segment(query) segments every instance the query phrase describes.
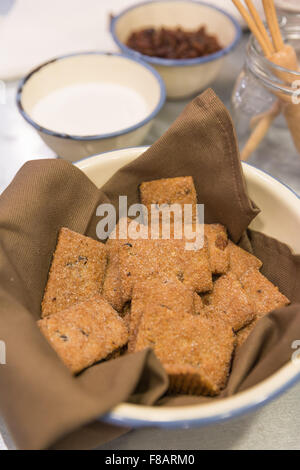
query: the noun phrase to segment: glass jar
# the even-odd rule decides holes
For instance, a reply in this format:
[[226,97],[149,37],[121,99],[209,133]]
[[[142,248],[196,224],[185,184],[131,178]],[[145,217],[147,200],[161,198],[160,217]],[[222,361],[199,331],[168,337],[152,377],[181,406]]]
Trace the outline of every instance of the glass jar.
[[[244,146],[261,118],[274,112],[275,117],[279,104],[282,112],[278,112],[278,116],[271,121],[271,126],[256,152],[262,148],[270,154],[274,151],[277,155],[280,148],[282,158],[286,158],[287,154],[295,157],[300,170],[300,103],[299,89],[300,85],[300,72],[291,71],[278,66],[269,61],[263,54],[255,38],[251,35],[246,50],[246,58],[244,67],[237,79],[232,95],[232,101],[233,115],[241,148]],[[300,14],[297,22],[290,22],[286,16],[281,21],[282,34],[285,42],[293,46],[300,60]],[[286,110],[291,108],[293,104],[293,113],[298,115],[299,119],[294,119],[292,123],[286,117]],[[295,147],[295,134],[299,136]]]

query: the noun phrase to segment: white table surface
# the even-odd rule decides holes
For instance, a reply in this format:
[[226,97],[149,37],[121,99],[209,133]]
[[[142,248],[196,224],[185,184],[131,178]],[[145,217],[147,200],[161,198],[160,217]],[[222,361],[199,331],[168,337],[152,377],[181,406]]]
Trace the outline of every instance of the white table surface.
[[[299,428],[300,422],[300,383],[281,397],[253,414],[220,424],[198,429],[168,431],[150,428],[136,430],[98,449],[126,450],[141,449],[157,450],[162,449],[254,449],[277,449],[300,450]],[[0,105],[0,193],[5,189],[23,163],[30,159],[55,157],[40,139],[35,132],[19,115],[15,103],[15,95],[17,83],[6,83],[6,105]],[[251,158],[250,162],[276,176],[300,194],[300,158],[292,150],[287,157],[283,149],[287,134],[273,130],[260,149]],[[243,64],[246,37],[227,61],[227,65],[220,76],[212,86],[226,105],[230,106],[230,97],[236,76]],[[150,134],[144,144],[151,144],[165,131],[187,102],[171,102],[166,105],[157,118]],[[0,417],[0,450],[15,449],[14,444],[4,423]],[[1,0],[3,9],[12,0]]]

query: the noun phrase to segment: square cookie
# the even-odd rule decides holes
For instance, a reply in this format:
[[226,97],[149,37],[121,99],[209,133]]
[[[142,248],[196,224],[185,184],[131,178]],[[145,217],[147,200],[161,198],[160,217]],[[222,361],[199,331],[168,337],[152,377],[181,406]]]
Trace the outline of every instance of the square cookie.
[[140,323],[134,351],[139,351],[148,347],[152,348],[164,367],[170,378],[170,392],[200,395],[200,394],[213,396],[219,394],[226,384],[230,369],[232,357],[235,345],[235,336],[231,328],[223,322],[217,319],[212,320],[205,317],[186,314],[179,315],[175,312],[164,307],[159,306],[149,307],[145,310]]
[[276,309],[286,306],[290,303],[289,299],[283,295],[275,285],[274,285],[256,269],[253,268],[244,273],[240,280],[243,288],[254,308],[256,315],[256,319],[249,325],[238,333],[237,338],[237,342],[238,346],[242,345],[246,340],[257,324],[257,322],[267,314]]
[[236,275],[238,279],[247,271],[252,268],[259,270],[262,266],[262,262],[256,257],[233,243],[233,242],[229,241],[228,245],[227,250],[229,254],[229,271]]
[[175,277],[181,282],[190,287],[197,292],[204,292],[209,291],[212,287],[212,276],[209,263],[207,244],[202,249],[195,251],[185,249],[185,240],[136,240],[125,243],[120,246],[119,256],[120,258],[120,273],[121,279],[123,300],[127,301],[131,300],[133,285],[151,277],[158,277],[162,275],[166,277]]
[[77,373],[112,354],[125,345],[128,340],[128,331],[123,321],[113,309],[100,295],[96,296],[84,302],[74,305],[68,309],[49,316],[39,321],[38,325],[41,331],[60,358],[73,374]]
[[186,286],[181,282],[175,278],[175,279],[160,277],[158,278],[148,279],[134,285],[131,306],[130,329],[128,348],[129,352],[133,351],[138,328],[143,313],[148,307],[155,306],[161,306],[180,314],[184,313],[193,315],[194,311],[194,301],[192,289]]
[[252,304],[257,315],[261,316],[270,312],[278,308],[284,307],[290,303],[289,299],[280,292],[278,288],[274,285],[256,269],[250,269],[239,278],[244,290]]
[[222,319],[236,332],[244,327],[254,319],[256,315],[256,311],[244,290],[241,284],[234,274],[229,273],[220,277],[214,284],[212,293],[205,296],[205,305],[204,310],[206,314],[219,317]]
[[192,176],[185,177],[179,177],[155,180],[141,183],[140,187],[139,187],[141,203],[147,208],[150,221],[151,205],[157,206],[165,204],[169,205],[176,204],[183,206],[186,204],[192,204],[193,221],[196,222],[197,218],[197,196]]
[[62,228],[59,234],[58,241],[54,255],[42,304],[42,317],[54,314],[71,306],[76,303],[86,300],[97,293],[101,293],[107,261],[107,251],[104,244],[82,235],[74,232],[66,228]]

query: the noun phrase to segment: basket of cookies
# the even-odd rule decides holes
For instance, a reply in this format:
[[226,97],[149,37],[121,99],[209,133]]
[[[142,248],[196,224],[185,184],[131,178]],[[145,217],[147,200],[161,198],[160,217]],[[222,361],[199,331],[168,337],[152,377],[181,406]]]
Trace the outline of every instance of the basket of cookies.
[[[101,442],[125,432],[118,426],[188,426],[223,420],[252,409],[275,396],[300,378],[296,344],[300,337],[300,262],[299,258],[300,200],[287,188],[271,177],[240,161],[233,125],[227,110],[212,91],[208,90],[191,102],[171,127],[152,147],[127,149],[89,158],[74,165],[61,160],[45,160],[26,164],[0,199],[1,256],[0,291],[2,299],[0,331],[7,348],[7,365],[0,370],[0,393],[0,409],[21,448],[54,448],[75,432],[86,432],[90,423],[97,423],[94,433]],[[17,393],[23,400],[11,399]]]
[[[204,243],[201,249],[187,250],[185,238],[175,239],[175,231],[166,238],[152,238],[149,227],[128,219],[120,221],[105,244],[71,231],[65,227],[60,230],[42,305],[42,320],[37,321],[41,331],[70,371],[76,374],[98,362],[121,353],[134,353],[151,347],[164,367],[169,379],[169,392],[196,395],[217,395],[226,387],[235,348],[242,345],[263,316],[291,302],[259,270],[263,264],[259,259],[228,240],[226,228],[220,224],[204,224]],[[180,177],[140,183],[140,198],[146,208],[160,204],[169,206],[173,204],[197,206],[197,196],[192,177]],[[120,229],[125,224],[128,234]]]

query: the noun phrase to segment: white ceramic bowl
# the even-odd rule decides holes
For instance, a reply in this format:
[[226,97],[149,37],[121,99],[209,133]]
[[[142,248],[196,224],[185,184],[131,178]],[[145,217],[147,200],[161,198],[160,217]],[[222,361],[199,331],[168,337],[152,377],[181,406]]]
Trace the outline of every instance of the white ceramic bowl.
[[[40,66],[24,78],[20,84],[17,95],[17,103],[19,110],[28,123],[34,127],[45,142],[57,155],[70,161],[76,161],[91,155],[113,149],[140,145],[149,131],[154,118],[163,106],[166,98],[164,84],[158,73],[150,66],[139,59],[111,53],[92,52],[75,54],[54,59]],[[131,126],[108,133],[101,132],[101,123],[99,123],[99,131],[92,135],[72,135],[62,132],[58,129],[52,129],[47,126],[47,115],[42,125],[33,118],[33,111],[36,105],[53,92],[69,87],[80,85],[89,85],[92,84],[105,84],[120,85],[136,93],[145,105],[139,122],[133,122]],[[78,116],[81,111],[78,105]],[[115,102],[114,107],[119,103]]]
[[[270,377],[259,384],[245,391],[226,399],[191,406],[171,407],[162,406],[158,407],[142,406],[124,403],[119,405],[108,415],[100,419],[115,424],[135,427],[144,426],[156,426],[170,428],[201,426],[214,422],[218,422],[249,412],[264,404],[282,393],[300,379],[300,360],[295,363],[290,362]],[[289,188],[269,175],[258,169],[243,162],[243,168],[250,197],[254,200],[262,211],[252,223],[251,227],[288,244],[296,254],[300,254],[300,198]],[[122,167],[136,159],[148,148],[140,147],[120,150],[88,158],[76,164],[99,188]]]
[[[240,38],[241,30],[237,21],[226,12],[210,4],[188,0],[161,0],[142,3],[127,9],[111,20],[111,33],[115,42],[124,53],[142,59],[155,67],[163,78],[166,85],[167,94],[168,98],[175,99],[185,98],[193,95],[205,88],[216,78],[221,69],[225,57],[236,45]],[[131,33],[135,30],[151,27],[158,28],[163,26],[173,28],[179,26],[187,30],[194,30],[205,24],[208,32],[217,35],[223,47],[221,51],[208,56],[192,59],[173,60],[147,56],[128,48],[125,44]]]

